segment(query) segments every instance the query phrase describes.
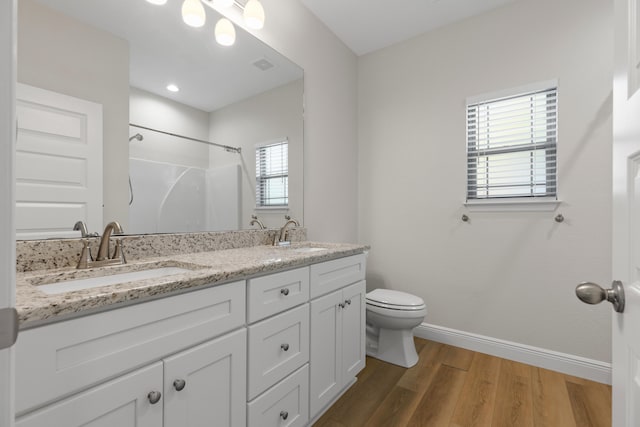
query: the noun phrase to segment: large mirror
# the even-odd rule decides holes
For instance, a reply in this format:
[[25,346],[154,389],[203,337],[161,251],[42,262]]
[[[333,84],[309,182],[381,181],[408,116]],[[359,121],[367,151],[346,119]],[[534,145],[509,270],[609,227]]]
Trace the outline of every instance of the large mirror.
[[[226,47],[216,44],[213,29],[220,16],[213,8],[205,6],[207,21],[203,28],[191,28],[181,20],[181,1],[171,0],[161,6],[142,0],[18,0],[18,79],[17,110],[19,126],[17,149],[17,238],[69,237],[76,220],[85,220],[89,232],[101,232],[106,223],[117,219],[128,234],[235,230],[249,228],[253,214],[268,228],[283,225],[285,214],[303,221],[303,69],[237,26],[235,45]],[[270,187],[272,199],[256,193],[256,170],[265,170],[265,160],[284,167],[277,185]],[[263,147],[284,146],[275,160]],[[86,144],[99,139],[98,149],[86,148]],[[166,86],[175,84],[180,90],[172,93]]]

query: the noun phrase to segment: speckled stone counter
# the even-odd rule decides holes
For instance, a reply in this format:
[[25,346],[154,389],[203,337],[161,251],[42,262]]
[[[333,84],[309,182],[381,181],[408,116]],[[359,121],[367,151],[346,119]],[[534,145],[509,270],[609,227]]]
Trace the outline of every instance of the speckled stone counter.
[[[22,272],[17,273],[16,304],[22,329],[121,306],[203,287],[275,272],[360,253],[369,249],[364,245],[311,242],[298,242],[290,246],[278,247],[266,245],[192,253],[185,253],[151,257],[133,261],[123,266],[112,266],[77,271],[74,267]],[[107,275],[125,271],[143,270],[161,267],[180,267],[190,270],[189,272],[162,277],[51,295],[46,294],[38,289],[38,285],[66,280]],[[324,249],[312,251],[304,250],[311,247]]]

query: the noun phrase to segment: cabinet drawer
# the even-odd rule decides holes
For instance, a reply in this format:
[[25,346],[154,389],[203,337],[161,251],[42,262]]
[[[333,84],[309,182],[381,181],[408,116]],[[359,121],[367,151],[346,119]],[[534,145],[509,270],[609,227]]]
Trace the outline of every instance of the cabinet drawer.
[[310,298],[315,298],[364,279],[366,270],[366,257],[364,253],[352,256],[338,259],[317,264],[310,266]]
[[308,267],[293,270],[248,280],[247,285],[248,322],[252,323],[283,311],[308,301],[309,297],[309,271]]
[[307,362],[309,358],[309,304],[304,305],[250,326],[248,333],[249,358],[248,367],[248,400],[252,399],[271,386]]
[[280,427],[284,425],[288,427],[306,426],[308,419],[308,365],[305,365],[280,383],[253,401],[248,404],[248,427]]
[[16,346],[16,414],[22,413],[100,382],[236,328],[245,323],[245,281],[241,281],[169,297],[23,331]]

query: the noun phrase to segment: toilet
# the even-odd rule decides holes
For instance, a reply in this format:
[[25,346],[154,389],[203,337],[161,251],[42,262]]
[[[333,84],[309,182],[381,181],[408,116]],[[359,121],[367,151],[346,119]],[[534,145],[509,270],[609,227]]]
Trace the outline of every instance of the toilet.
[[418,360],[418,356],[413,338],[413,329],[422,323],[427,311],[423,300],[417,296],[398,291],[386,289],[376,289],[366,294],[366,353],[370,356],[394,364],[408,368],[416,364]]

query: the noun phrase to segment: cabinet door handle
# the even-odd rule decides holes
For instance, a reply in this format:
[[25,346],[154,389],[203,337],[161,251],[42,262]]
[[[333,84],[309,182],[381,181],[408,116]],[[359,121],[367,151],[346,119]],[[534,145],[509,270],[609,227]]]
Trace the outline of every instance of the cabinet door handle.
[[345,309],[343,308],[345,308],[345,304],[344,303],[340,303],[338,304],[339,308]]
[[152,391],[147,395],[148,399],[151,404],[155,404],[159,402],[161,398],[161,392],[157,391]]
[[285,343],[281,345],[281,349],[285,351],[285,352],[288,351],[289,347],[289,344]]
[[287,296],[289,293],[289,289],[287,288],[282,288],[280,291],[281,294],[285,296]]
[[173,385],[176,391],[180,391],[184,389],[186,385],[186,381],[182,379],[176,379],[173,383]]
[[288,412],[286,411],[281,411],[280,413],[280,417],[284,420],[286,420],[288,417]]
[[351,303],[351,301],[352,300],[349,299],[345,300],[345,304],[348,305],[352,304]]

